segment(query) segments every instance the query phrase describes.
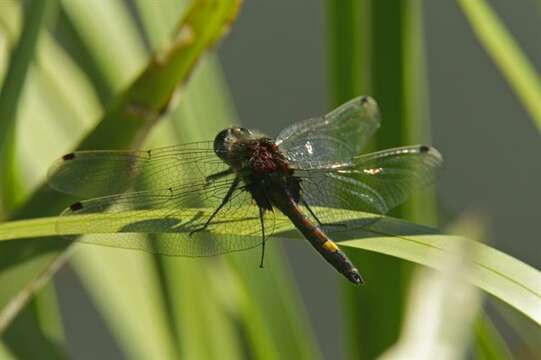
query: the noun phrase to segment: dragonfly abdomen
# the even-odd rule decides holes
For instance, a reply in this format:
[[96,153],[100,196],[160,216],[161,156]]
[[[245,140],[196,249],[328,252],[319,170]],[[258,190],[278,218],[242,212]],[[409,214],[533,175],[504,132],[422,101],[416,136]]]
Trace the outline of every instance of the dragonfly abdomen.
[[338,271],[346,277],[347,279],[356,284],[362,284],[363,280],[358,271],[347,257],[344,252],[339,249],[335,242],[331,240],[328,236],[303,213],[296,202],[289,196],[285,194],[278,195],[279,191],[273,191],[273,196],[271,196],[271,200],[274,206],[275,206],[290,219],[295,226],[318,252]]

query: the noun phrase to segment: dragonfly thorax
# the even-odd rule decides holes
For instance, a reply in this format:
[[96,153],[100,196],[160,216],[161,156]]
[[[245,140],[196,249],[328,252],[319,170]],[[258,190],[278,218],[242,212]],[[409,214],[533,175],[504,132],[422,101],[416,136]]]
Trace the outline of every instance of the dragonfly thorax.
[[229,128],[221,131],[216,137],[214,141],[214,151],[218,157],[238,171],[242,170],[250,172],[256,175],[262,175],[279,172],[286,174],[290,173],[289,167],[286,158],[275,143],[269,137],[257,132],[243,128]]
[[262,175],[279,172],[279,173],[288,174],[290,173],[289,167],[286,159],[276,144],[269,139],[265,138],[252,144],[251,149],[251,156],[248,162],[249,168],[257,175]]

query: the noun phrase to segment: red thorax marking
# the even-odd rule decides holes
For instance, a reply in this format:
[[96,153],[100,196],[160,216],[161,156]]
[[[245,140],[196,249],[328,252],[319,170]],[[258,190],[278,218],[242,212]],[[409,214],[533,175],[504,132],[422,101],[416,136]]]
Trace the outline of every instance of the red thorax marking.
[[254,145],[251,157],[249,161],[251,167],[256,174],[261,175],[279,171],[287,173],[289,169],[287,161],[278,148],[275,143],[263,142],[258,142]]

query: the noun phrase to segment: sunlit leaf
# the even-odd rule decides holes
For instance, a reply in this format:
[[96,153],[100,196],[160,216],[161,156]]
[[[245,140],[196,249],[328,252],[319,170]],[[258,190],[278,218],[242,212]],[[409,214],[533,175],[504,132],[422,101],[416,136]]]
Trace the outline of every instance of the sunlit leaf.
[[[178,31],[167,46],[161,49],[152,59],[146,69],[120,97],[104,116],[101,122],[85,139],[80,146],[84,148],[127,147],[141,141],[157,118],[161,110],[168,105],[172,95],[178,85],[185,82],[201,56],[211,46],[226,32],[239,7],[238,1],[196,1],[179,26]],[[45,283],[44,275],[50,276],[53,272],[45,270],[50,268],[55,269],[56,259],[62,259],[61,253],[69,246],[69,242],[58,239],[47,244],[32,240],[19,244],[1,243],[0,258],[2,269],[1,275],[10,285],[11,292],[0,298],[0,307],[5,308],[16,297],[17,291],[23,291],[29,282]],[[53,193],[44,184],[15,216],[19,217],[29,217],[38,214],[57,214],[65,204],[66,198]],[[40,259],[24,279],[19,276],[14,278],[8,275],[15,275],[15,269],[28,263],[29,258]],[[28,298],[23,301],[18,301],[8,308],[12,318]]]
[[[476,256],[471,246],[474,242],[458,239],[453,243],[454,248],[452,252],[439,254],[440,271],[436,272],[427,268],[419,268],[414,273],[405,311],[405,320],[402,327],[400,338],[394,346],[387,350],[380,360],[407,359],[407,358],[448,360],[464,358],[469,345],[474,321],[481,306],[480,291],[472,286],[467,280],[472,277],[473,264],[472,259]],[[474,216],[465,215],[451,231],[465,235],[477,240],[484,238],[484,227],[480,219]],[[460,309],[460,311],[448,311],[451,309]]]
[[23,28],[16,45],[11,55],[6,75],[0,90],[0,172],[4,175],[0,178],[1,196],[0,211],[8,211],[13,207],[21,191],[20,181],[17,179],[19,170],[15,165],[15,128],[20,99],[31,64],[33,62],[40,33],[48,14],[56,5],[56,1],[38,1],[29,1],[24,12]]
[[485,0],[457,0],[477,37],[481,44],[495,63],[529,113],[539,130],[541,131],[541,77],[511,34],[505,27],[493,9],[489,6]]
[[[348,212],[347,218],[369,220],[373,224],[353,232],[338,232],[331,234],[342,246],[360,250],[368,250],[396,257],[437,269],[442,270],[441,255],[454,253],[456,241],[466,241],[473,254],[472,260],[473,264],[472,274],[468,279],[471,283],[515,308],[541,325],[541,272],[516,259],[484,244],[465,239],[455,235],[444,235],[435,230],[396,219],[357,212]],[[53,236],[58,233],[57,229],[62,229],[65,235],[81,233],[89,228],[89,222],[94,232],[101,231],[108,233],[120,231],[130,224],[130,213],[122,212],[114,214],[81,215],[56,218],[47,218],[9,222],[0,225],[0,240],[5,241],[20,238]],[[279,238],[299,239],[299,235],[291,230],[291,226],[285,218],[278,217],[276,231],[280,232]],[[220,226],[220,233],[215,233],[218,240],[230,236],[250,236],[236,233]],[[144,211],[137,214],[139,220],[143,218],[150,220],[155,219],[154,211]],[[186,216],[187,211],[193,211],[193,217],[201,213],[201,209],[183,209],[182,214]],[[180,228],[178,236],[185,235],[189,240],[189,230]],[[243,218],[236,219],[232,214],[230,221],[250,221]],[[148,246],[160,247],[160,243]],[[61,227],[57,228],[58,223],[62,223]],[[174,251],[168,255],[175,255]]]

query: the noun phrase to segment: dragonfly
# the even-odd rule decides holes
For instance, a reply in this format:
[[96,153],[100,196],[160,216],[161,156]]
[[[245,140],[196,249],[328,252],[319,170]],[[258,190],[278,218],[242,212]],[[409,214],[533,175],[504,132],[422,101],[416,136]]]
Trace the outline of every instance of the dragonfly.
[[[400,147],[364,154],[360,153],[380,125],[380,113],[376,100],[365,95],[349,101],[325,115],[297,122],[286,128],[274,139],[257,131],[239,127],[227,128],[217,134],[214,140],[146,150],[128,151],[77,151],[65,155],[54,163],[49,170],[48,181],[52,189],[89,199],[74,203],[63,212],[61,216],[106,214],[99,222],[88,221],[83,225],[81,241],[108,246],[142,250],[153,253],[178,256],[210,256],[261,247],[260,267],[263,267],[266,240],[285,222],[290,222],[325,260],[353,284],[363,284],[363,279],[354,264],[327,234],[353,228],[359,224],[346,216],[348,210],[384,214],[405,201],[412,192],[434,182],[436,169],[442,166],[442,156],[433,146],[421,145]],[[69,233],[69,222],[59,221],[56,228],[60,233]]]

